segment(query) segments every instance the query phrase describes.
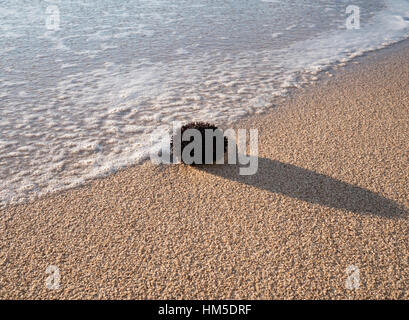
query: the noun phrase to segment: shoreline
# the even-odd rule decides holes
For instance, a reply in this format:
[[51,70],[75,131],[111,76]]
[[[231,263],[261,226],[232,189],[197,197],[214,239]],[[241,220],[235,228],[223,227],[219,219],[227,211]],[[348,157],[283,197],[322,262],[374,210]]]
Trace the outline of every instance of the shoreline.
[[[385,50],[399,50],[399,46],[409,43],[409,38],[406,38],[380,48],[364,52],[363,54],[356,56],[345,62],[338,62],[326,67],[314,75],[315,80],[309,80],[305,83],[302,83],[298,86],[287,88],[287,93],[276,97],[271,100],[271,108],[265,108],[259,113],[253,113],[242,117],[227,125],[225,122],[221,123],[215,123],[221,128],[237,128],[240,123],[245,123],[254,119],[259,119],[273,111],[278,107],[284,105],[288,105],[288,100],[306,92],[311,88],[324,83],[337,74],[344,72],[354,72],[354,67],[358,64],[365,62],[366,57],[375,57],[380,54]],[[16,201],[12,200],[4,204],[0,202],[0,210],[6,210],[11,207],[16,206],[29,204],[50,196],[81,188],[97,180],[104,179],[123,171],[150,161],[149,157],[145,156],[136,163],[114,171],[109,173],[106,173],[96,177],[88,178],[73,187],[68,187],[35,195],[31,197],[24,197]],[[300,72],[298,76],[304,73]]]
[[[349,61],[344,69],[334,71],[331,77],[322,72],[318,75],[319,80],[306,88],[296,89],[279,104],[267,112],[240,120],[233,128],[259,128],[259,172],[246,178],[237,175],[236,166],[207,166],[198,169],[186,166],[154,166],[149,161],[88,182],[82,186],[46,195],[26,203],[11,205],[1,209],[2,248],[0,259],[0,295],[3,299],[18,298],[36,298],[224,299],[319,298],[342,299],[358,298],[391,299],[409,299],[409,250],[407,242],[409,202],[409,179],[407,171],[407,146],[409,91],[409,40],[403,40],[389,47],[366,53]],[[345,290],[345,270],[350,264],[359,267],[363,285],[358,290]],[[45,288],[46,268],[50,265],[60,266],[61,274],[61,289],[53,291]]]

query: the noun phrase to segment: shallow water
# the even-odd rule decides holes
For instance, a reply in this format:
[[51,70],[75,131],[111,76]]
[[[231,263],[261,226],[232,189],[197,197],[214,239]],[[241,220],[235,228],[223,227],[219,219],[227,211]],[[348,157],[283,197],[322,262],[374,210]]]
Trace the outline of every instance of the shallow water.
[[[0,205],[21,201],[46,193],[78,185],[91,178],[97,177],[138,162],[145,157],[152,146],[156,146],[161,135],[175,121],[205,120],[225,125],[247,115],[262,112],[270,107],[275,97],[285,95],[290,88],[301,86],[315,80],[315,74],[336,63],[344,62],[366,51],[377,49],[409,37],[409,0],[357,1],[353,3],[360,8],[360,29],[347,30],[345,9],[351,1],[218,0],[152,1],[96,0],[36,1],[8,0],[0,2]],[[59,11],[59,24],[52,17]]]

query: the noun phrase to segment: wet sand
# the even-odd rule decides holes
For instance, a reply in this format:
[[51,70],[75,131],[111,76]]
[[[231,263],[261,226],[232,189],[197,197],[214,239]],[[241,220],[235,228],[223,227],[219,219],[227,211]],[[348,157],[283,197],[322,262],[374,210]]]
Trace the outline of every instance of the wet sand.
[[[239,176],[237,166],[226,165],[195,167],[181,165],[159,166],[146,162],[78,188],[50,195],[29,203],[9,207],[0,211],[0,299],[59,299],[286,299],[409,299],[409,293],[409,58],[409,40],[362,57],[344,69],[330,70],[332,77],[324,73],[315,85],[299,90],[264,114],[252,117],[235,124],[236,128],[257,128],[259,132],[259,168],[254,176]],[[56,265],[60,272],[60,285],[58,290],[48,289],[46,267]],[[346,288],[347,268],[353,265],[359,269],[359,286],[352,290]]]

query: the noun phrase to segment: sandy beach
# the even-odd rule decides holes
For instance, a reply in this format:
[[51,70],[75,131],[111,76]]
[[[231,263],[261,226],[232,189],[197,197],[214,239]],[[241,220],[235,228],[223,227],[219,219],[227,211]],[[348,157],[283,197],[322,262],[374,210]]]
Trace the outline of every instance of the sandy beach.
[[[82,187],[46,196],[32,202],[2,209],[0,213],[0,299],[302,299],[409,299],[409,135],[409,42],[405,41],[377,52],[371,52],[342,68],[323,73],[318,81],[306,89],[295,90],[294,94],[271,108],[269,112],[235,123],[236,128],[259,129],[259,168],[254,176],[239,176],[238,166],[228,165],[193,167],[182,165],[160,166],[147,162],[121,171],[106,178],[95,180]],[[47,289],[47,270],[50,265],[57,266],[60,272],[60,287],[56,290]],[[346,289],[347,269],[350,265],[359,269],[359,286],[352,290]]]

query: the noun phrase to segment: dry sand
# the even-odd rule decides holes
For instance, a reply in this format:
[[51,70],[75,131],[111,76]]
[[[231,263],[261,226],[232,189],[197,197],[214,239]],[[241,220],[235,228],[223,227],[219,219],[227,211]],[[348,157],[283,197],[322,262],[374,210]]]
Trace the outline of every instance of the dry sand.
[[[238,123],[237,128],[259,128],[259,169],[256,175],[247,177],[238,175],[236,166],[209,166],[202,168],[183,166],[158,166],[148,163],[127,169],[104,179],[96,180],[83,187],[48,196],[27,204],[10,207],[0,212],[0,298],[125,298],[226,299],[323,298],[340,299],[363,298],[409,298],[409,200],[408,146],[409,136],[409,41],[367,55],[345,69],[332,71],[333,77],[323,75],[321,81],[307,90],[298,90],[293,96],[266,113]],[[60,290],[49,290],[46,286],[46,268],[50,265],[58,265],[61,275]],[[360,287],[355,290],[346,290],[346,268],[351,264],[360,268]]]

